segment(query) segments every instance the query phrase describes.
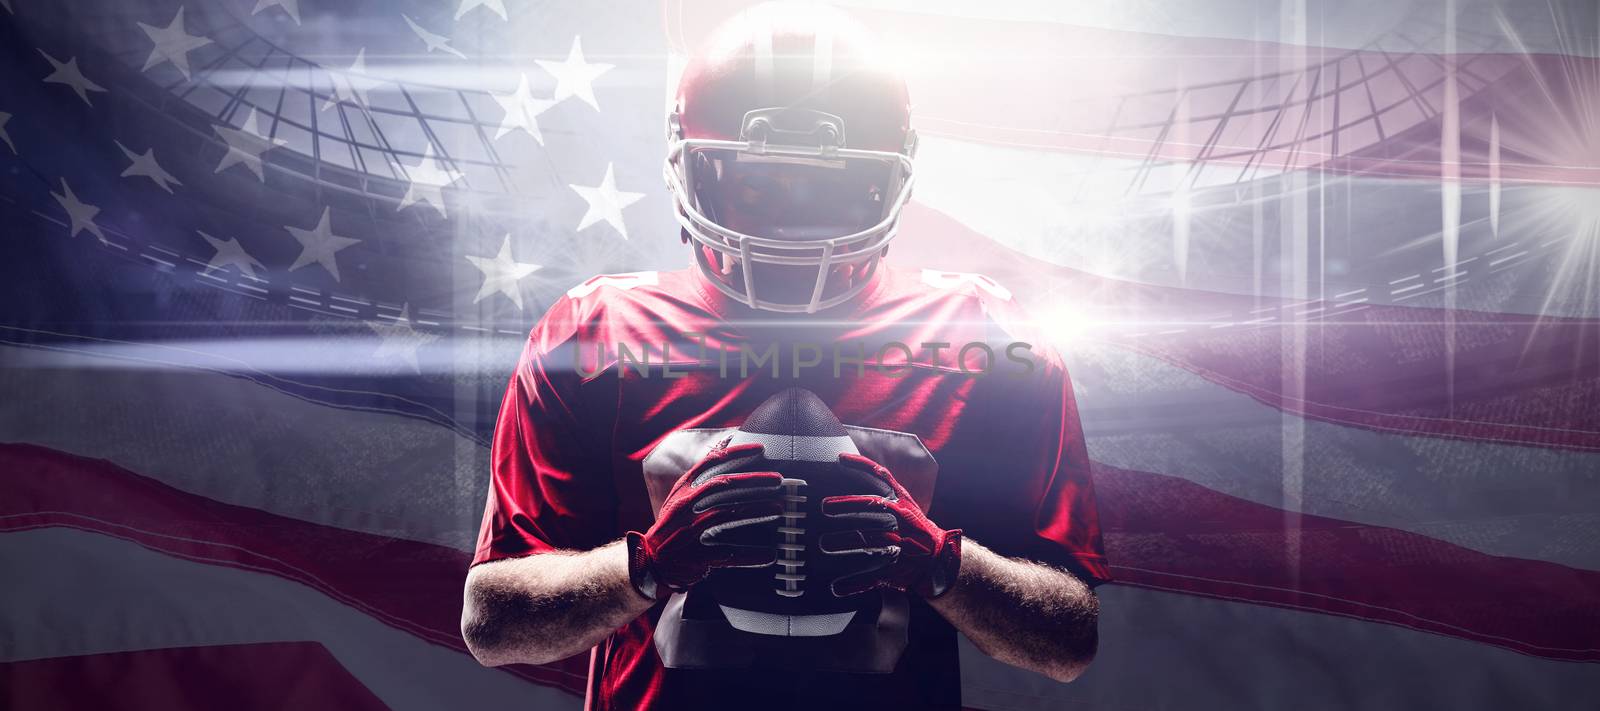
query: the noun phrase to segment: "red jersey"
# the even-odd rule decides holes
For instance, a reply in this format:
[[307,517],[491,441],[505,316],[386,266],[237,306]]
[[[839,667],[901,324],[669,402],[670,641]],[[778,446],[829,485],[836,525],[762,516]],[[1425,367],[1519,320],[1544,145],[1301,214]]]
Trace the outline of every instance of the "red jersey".
[[[879,269],[872,284],[850,303],[810,317],[753,312],[719,293],[692,269],[594,277],[560,299],[533,330],[501,406],[492,452],[492,483],[473,564],[559,549],[588,550],[650,526],[654,516],[644,460],[665,441],[686,441],[684,431],[738,426],[755,407],[783,388],[799,385],[816,393],[853,430],[895,434],[918,449],[878,459],[901,477],[935,522],[1003,554],[1065,567],[1092,585],[1108,579],[1083,434],[1068,376],[1058,355],[1033,335],[1004,288],[980,275]],[[891,675],[664,669],[651,638],[661,603],[614,633],[591,655],[589,709],[768,708],[961,708],[955,630],[923,601],[914,600],[907,650]]]

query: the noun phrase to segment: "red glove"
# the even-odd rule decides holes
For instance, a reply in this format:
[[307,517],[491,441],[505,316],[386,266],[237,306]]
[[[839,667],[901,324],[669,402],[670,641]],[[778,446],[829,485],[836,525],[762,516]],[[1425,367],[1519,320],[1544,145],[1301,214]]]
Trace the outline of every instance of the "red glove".
[[658,587],[679,592],[702,580],[714,569],[728,567],[757,567],[773,563],[776,557],[777,526],[783,509],[781,475],[771,471],[745,472],[739,469],[761,460],[762,446],[758,443],[727,448],[725,440],[676,482],[665,499],[653,526],[645,533],[630,531],[627,535],[630,580],[647,598],[656,599]]
[[825,554],[852,555],[862,558],[860,567],[832,581],[834,595],[848,596],[880,587],[887,587],[932,598],[943,594],[955,583],[960,564],[961,530],[943,530],[931,521],[887,469],[867,458],[848,453],[840,455],[841,465],[869,475],[883,486],[883,495],[844,495],[827,497],[820,503],[823,516],[845,525],[845,529],[824,534],[819,543]]

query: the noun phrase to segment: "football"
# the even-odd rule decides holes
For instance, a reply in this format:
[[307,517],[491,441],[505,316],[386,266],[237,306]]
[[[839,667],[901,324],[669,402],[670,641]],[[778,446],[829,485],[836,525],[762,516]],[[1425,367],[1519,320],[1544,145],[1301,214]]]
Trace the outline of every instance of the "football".
[[761,444],[760,455],[732,459],[701,474],[707,477],[754,471],[775,471],[783,476],[785,509],[776,533],[777,560],[766,566],[719,570],[685,593],[673,595],[657,628],[656,643],[668,668],[693,668],[804,665],[819,669],[887,673],[904,649],[907,604],[903,594],[893,591],[874,591],[846,597],[835,596],[830,583],[840,575],[860,569],[861,559],[826,553],[818,544],[824,533],[848,529],[851,523],[823,518],[819,503],[828,496],[852,494],[888,495],[880,481],[837,464],[840,453],[858,453],[846,428],[820,398],[806,389],[790,388],[777,393],[755,409],[731,436],[727,445]]

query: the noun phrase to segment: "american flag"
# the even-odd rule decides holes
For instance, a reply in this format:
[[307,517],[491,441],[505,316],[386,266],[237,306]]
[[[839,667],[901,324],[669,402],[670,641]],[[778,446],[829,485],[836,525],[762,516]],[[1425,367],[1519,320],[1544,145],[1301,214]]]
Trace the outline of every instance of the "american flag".
[[[918,195],[888,258],[903,266],[982,274],[1026,304],[1068,358],[1086,430],[1114,582],[1102,587],[1101,654],[1084,679],[1064,686],[962,649],[963,702],[971,708],[1573,708],[1600,700],[1600,13],[1593,0],[994,2],[863,0],[845,6],[891,41],[910,75],[921,142]],[[580,707],[582,659],[539,667],[480,668],[458,636],[461,589],[488,482],[487,446],[502,388],[530,326],[557,297],[595,275],[673,269],[687,262],[660,178],[666,101],[687,51],[742,2],[465,0],[0,0],[0,572],[0,705],[9,708],[303,708]]]

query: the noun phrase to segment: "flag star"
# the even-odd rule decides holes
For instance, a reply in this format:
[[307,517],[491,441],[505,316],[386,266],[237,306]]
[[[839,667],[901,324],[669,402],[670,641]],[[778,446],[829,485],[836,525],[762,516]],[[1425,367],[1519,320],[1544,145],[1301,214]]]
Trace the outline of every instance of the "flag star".
[[426,203],[437,210],[441,218],[448,217],[443,196],[442,188],[460,179],[462,174],[446,165],[436,158],[434,148],[431,142],[425,147],[425,152],[417,166],[404,166],[410,181],[407,191],[403,197],[397,211],[416,203]]
[[301,243],[302,250],[290,267],[291,272],[313,263],[320,264],[338,281],[340,277],[335,253],[359,242],[359,240],[333,234],[330,225],[330,208],[325,207],[316,226],[308,229],[285,226],[294,238]]
[[64,63],[57,60],[42,50],[38,50],[53,67],[53,71],[42,80],[47,83],[59,83],[69,87],[88,105],[93,106],[87,92],[106,92],[107,90],[85,77],[79,68],[75,56]]
[[0,137],[10,149],[13,154],[18,154],[17,150],[5,127],[8,122],[12,118],[12,114],[4,112],[0,112]]
[[362,109],[369,109],[369,90],[382,83],[367,76],[367,70],[364,57],[365,47],[358,51],[357,57],[348,70],[342,73],[328,73],[334,89],[320,110],[324,111],[340,102],[353,101]]
[[442,188],[461,179],[461,171],[455,170],[434,156],[434,144],[430,143],[422,151],[422,160],[416,165],[405,165],[406,174],[412,183],[405,190],[405,197],[400,198],[400,206],[395,211],[403,210],[417,203],[425,203],[436,210],[441,219],[451,215],[445,211],[445,192]]
[[558,102],[570,96],[576,96],[598,111],[599,107],[593,92],[592,82],[601,75],[615,67],[610,64],[586,62],[581,49],[581,39],[575,36],[568,58],[563,62],[536,60],[537,64],[558,79],[553,100]]
[[402,17],[416,35],[425,42],[427,52],[431,53],[437,50],[451,54],[459,58],[467,58],[463,53],[449,46],[449,37],[433,33],[426,30],[420,26],[408,16],[403,14]]
[[492,98],[499,103],[505,113],[495,137],[497,139],[517,129],[526,130],[540,146],[544,145],[542,133],[537,122],[537,117],[554,105],[554,101],[536,99],[532,96],[530,84],[527,76],[523,73],[516,91],[510,94],[491,94]]
[[407,364],[414,371],[420,373],[418,350],[423,346],[438,340],[439,334],[418,332],[412,325],[408,313],[410,305],[404,305],[397,321],[391,322],[383,320],[369,321],[365,324],[381,339],[379,347],[373,352],[373,358],[378,359],[398,358]]
[[257,112],[253,107],[247,115],[241,127],[236,129],[231,126],[220,124],[214,126],[214,130],[229,148],[214,172],[219,173],[235,164],[243,164],[264,183],[264,176],[261,155],[268,150],[285,145],[286,141],[282,139],[270,138],[259,130]]
[[477,7],[482,6],[498,14],[502,20],[508,20],[508,15],[503,0],[460,0],[454,19],[458,20],[469,11]]
[[520,280],[540,269],[540,265],[514,261],[511,252],[511,235],[507,233],[498,254],[492,258],[467,255],[465,259],[482,272],[484,280],[474,300],[477,303],[494,294],[501,293],[509,297],[520,311],[523,307],[522,294],[518,286]]
[[118,142],[114,142],[132,163],[122,172],[120,177],[137,177],[141,176],[149,178],[168,193],[172,193],[171,184],[182,185],[182,182],[163,169],[157,162],[152,147],[142,154],[138,154]]
[[298,0],[258,0],[252,11],[252,16],[272,7],[281,7],[295,23],[298,27],[301,23],[298,7]]
[[255,269],[266,269],[261,262],[247,253],[242,244],[232,238],[223,239],[215,237],[203,231],[196,232],[213,247],[216,252],[206,266],[207,271],[222,271],[232,266],[241,274],[247,277],[256,278]]
[[87,231],[94,235],[102,242],[106,242],[106,238],[99,227],[94,223],[94,219],[100,211],[98,207],[81,202],[63,177],[61,181],[63,192],[59,194],[52,192],[51,194],[67,213],[70,219],[70,236],[75,237],[82,231]]
[[605,175],[599,186],[593,187],[570,185],[589,205],[577,228],[578,232],[602,220],[611,225],[624,239],[628,238],[621,210],[644,198],[644,193],[623,192],[617,189],[614,178],[613,165],[608,163]]
[[190,70],[188,53],[198,48],[213,43],[207,37],[190,35],[186,32],[184,20],[184,8],[180,5],[176,14],[166,28],[160,28],[140,22],[138,24],[154,45],[141,70],[146,71],[165,62],[170,62],[179,70],[186,80],[190,78]]

